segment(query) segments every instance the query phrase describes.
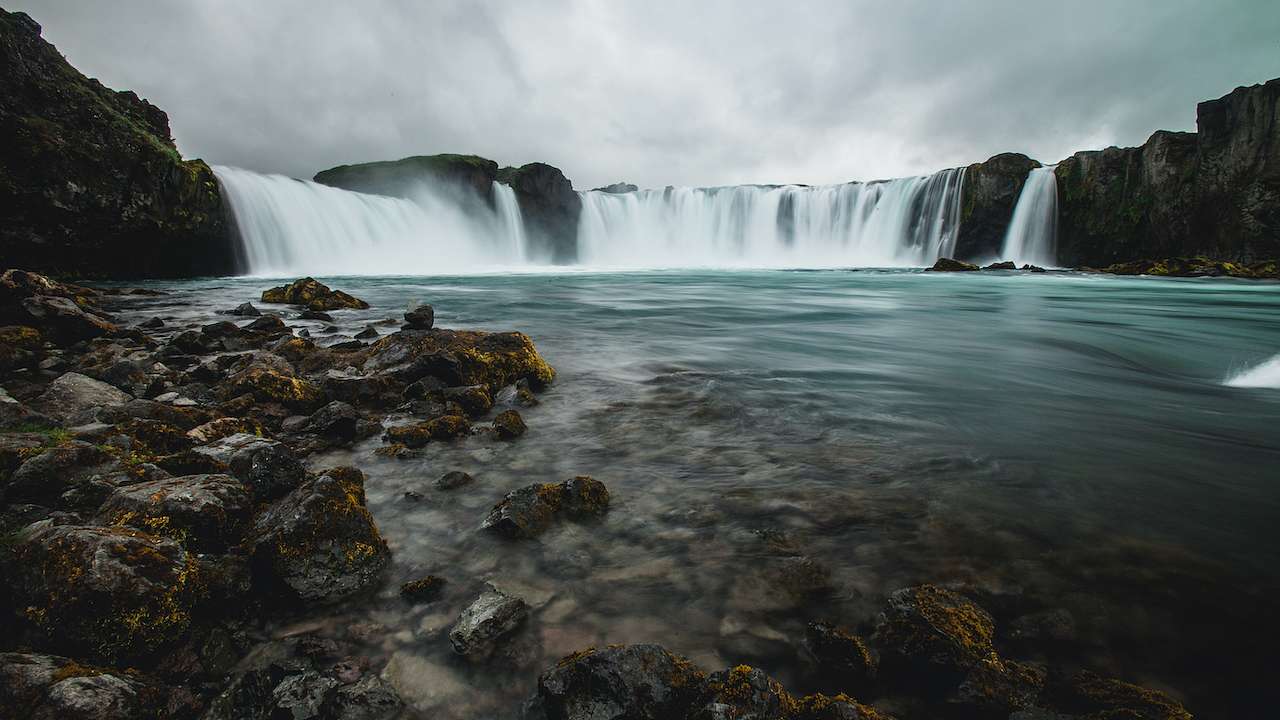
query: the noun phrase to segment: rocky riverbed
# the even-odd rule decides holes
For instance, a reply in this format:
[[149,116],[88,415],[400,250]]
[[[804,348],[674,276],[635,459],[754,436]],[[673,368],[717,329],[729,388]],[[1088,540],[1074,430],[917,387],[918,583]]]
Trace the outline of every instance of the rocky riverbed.
[[[925,584],[904,588],[881,600],[876,614],[807,620],[793,639],[743,616],[722,619],[763,640],[798,648],[789,667],[705,666],[738,658],[685,658],[659,645],[681,644],[681,637],[647,637],[648,644],[594,646],[588,632],[572,647],[573,614],[609,611],[555,599],[554,585],[505,582],[501,572],[459,560],[447,577],[427,574],[429,547],[397,559],[369,508],[362,468],[405,461],[439,444],[495,448],[523,441],[526,414],[556,374],[524,334],[437,329],[430,305],[384,309],[386,318],[360,329],[340,320],[344,312],[370,309],[365,301],[307,278],[212,312],[226,319],[196,325],[146,313],[185,302],[156,291],[85,288],[14,269],[0,276],[1,352],[0,440],[5,630],[0,663],[0,713],[6,717],[309,718],[482,717],[571,718],[1190,718],[1171,696],[1071,665],[1056,665],[1044,648],[1072,637],[1072,616],[1048,609],[1001,624],[1003,599],[979,588]],[[460,469],[418,482],[397,501],[415,507],[455,496],[492,506],[456,533],[490,537],[511,555],[552,528],[573,525],[580,542],[542,549],[559,566],[583,563],[595,525],[609,512],[616,494],[585,469],[558,483],[531,483],[497,495]],[[813,558],[784,530],[761,530],[755,535],[758,572],[738,588],[778,613],[801,618],[834,588],[833,569]],[[547,644],[577,650],[548,668],[537,666]],[[389,621],[340,620],[370,606]],[[650,572],[635,567],[616,581]]]

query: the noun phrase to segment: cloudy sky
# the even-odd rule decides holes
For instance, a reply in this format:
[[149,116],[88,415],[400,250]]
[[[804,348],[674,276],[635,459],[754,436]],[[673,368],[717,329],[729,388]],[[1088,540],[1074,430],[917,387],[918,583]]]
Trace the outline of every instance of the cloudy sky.
[[168,112],[181,151],[192,158],[303,177],[337,164],[442,152],[477,153],[506,165],[541,160],[561,167],[580,189],[624,179],[645,186],[788,182],[820,183],[918,174],[981,160],[999,151],[1020,151],[1049,163],[1080,149],[1139,144],[1156,128],[1194,130],[1196,102],[1280,75],[1280,2],[1269,0],[1053,2],[716,1],[522,0],[518,2],[246,0],[9,0],[4,7],[29,12],[73,65],[111,87],[134,90]]

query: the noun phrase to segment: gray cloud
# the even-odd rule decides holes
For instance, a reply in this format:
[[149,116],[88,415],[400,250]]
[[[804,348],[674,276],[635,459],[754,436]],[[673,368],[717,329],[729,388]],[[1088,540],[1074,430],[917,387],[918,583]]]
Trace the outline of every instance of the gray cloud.
[[133,89],[167,111],[183,154],[219,163],[303,177],[335,164],[444,152],[477,153],[509,165],[541,160],[561,167],[579,188],[625,179],[645,186],[781,182],[821,183],[916,174],[979,160],[1012,149],[1051,163],[1078,149],[1139,144],[1155,129],[1194,130],[1195,103],[1280,74],[1280,3],[1248,0],[1117,2],[758,2],[613,2],[573,0],[320,3],[297,0],[196,2],[46,0],[7,4],[31,14],[73,65],[111,87]]

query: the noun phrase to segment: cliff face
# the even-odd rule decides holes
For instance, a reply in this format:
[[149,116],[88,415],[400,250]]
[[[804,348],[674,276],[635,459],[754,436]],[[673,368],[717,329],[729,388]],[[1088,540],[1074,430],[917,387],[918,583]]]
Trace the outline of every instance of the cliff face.
[[558,168],[542,163],[532,163],[516,168],[502,168],[497,179],[511,186],[516,194],[533,252],[554,263],[571,263],[577,259],[577,232],[582,206],[581,198],[573,188],[571,183]]
[[998,255],[1017,200],[1030,171],[1041,166],[1038,162],[1024,155],[1015,153],[1002,153],[985,161],[968,166],[965,173],[961,199],[961,222],[955,253],[957,258],[969,260],[984,260]]
[[166,114],[131,92],[111,90],[77,72],[40,34],[40,26],[25,14],[0,12],[0,177],[0,264],[66,275],[97,277],[167,277],[228,274],[236,270],[234,249],[216,180],[208,166],[200,160],[183,161],[171,138]]

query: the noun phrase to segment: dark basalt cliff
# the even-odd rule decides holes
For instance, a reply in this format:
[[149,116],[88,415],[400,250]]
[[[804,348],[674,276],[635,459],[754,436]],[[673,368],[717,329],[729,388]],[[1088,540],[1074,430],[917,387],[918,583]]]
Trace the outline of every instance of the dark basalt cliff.
[[554,263],[569,263],[577,260],[577,232],[582,206],[581,198],[573,188],[572,184],[558,168],[542,163],[531,163],[517,168],[505,167],[498,173],[498,180],[511,186],[516,193],[531,247],[535,254]]
[[40,34],[40,26],[26,14],[0,12],[0,175],[0,265],[29,267],[65,275],[100,277],[169,277],[228,274],[236,270],[234,245],[214,175],[202,160],[183,161],[171,137],[166,114],[130,91],[114,91],[76,71]]
[[999,254],[1005,232],[1023,186],[1030,171],[1041,166],[1039,162],[1019,153],[1002,153],[983,162],[971,165],[966,169],[961,200],[961,221],[955,256],[967,259],[985,259]]
[[381,161],[338,166],[318,173],[313,178],[318,183],[349,190],[411,199],[429,186],[434,193],[444,190],[465,206],[477,202],[492,207],[492,184],[498,174],[498,163],[475,155],[440,154],[428,156],[414,156],[392,161]]

